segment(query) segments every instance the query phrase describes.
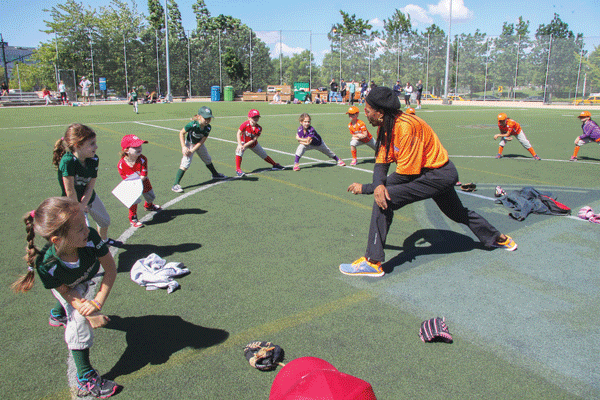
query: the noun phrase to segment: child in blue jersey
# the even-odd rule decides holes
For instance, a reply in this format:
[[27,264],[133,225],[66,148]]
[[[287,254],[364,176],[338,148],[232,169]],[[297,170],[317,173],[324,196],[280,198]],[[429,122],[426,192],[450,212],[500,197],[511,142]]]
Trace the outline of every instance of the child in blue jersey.
[[[65,340],[74,360],[77,370],[76,381],[81,391],[96,397],[105,398],[114,395],[119,388],[115,382],[102,378],[90,363],[90,349],[93,343],[94,329],[104,326],[110,321],[101,311],[114,284],[117,274],[115,262],[106,244],[95,230],[87,226],[84,213],[78,201],[65,197],[52,197],[42,202],[38,208],[24,216],[27,235],[27,253],[25,257],[28,267],[28,272],[17,280],[11,287],[16,292],[28,292],[33,286],[36,272],[45,288],[50,290],[67,312],[62,322],[65,327]],[[91,301],[91,289],[99,286],[92,280],[99,272],[101,266],[104,272],[98,290]],[[49,241],[41,250],[36,247],[34,241],[36,234]]]
[[303,113],[299,118],[300,126],[297,131],[296,138],[299,144],[295,154],[295,162],[293,168],[294,172],[300,170],[299,162],[306,150],[317,150],[335,160],[339,166],[346,166],[345,162],[332,152],[323,141],[321,137],[317,132],[314,127],[311,126],[311,116],[307,113]]

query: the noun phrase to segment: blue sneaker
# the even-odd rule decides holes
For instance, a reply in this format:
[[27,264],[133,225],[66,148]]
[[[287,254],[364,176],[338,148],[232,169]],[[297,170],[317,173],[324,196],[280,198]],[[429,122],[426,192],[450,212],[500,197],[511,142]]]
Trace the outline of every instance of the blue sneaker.
[[237,170],[236,173],[237,176],[240,177],[244,177],[245,175],[245,173],[241,170]]
[[351,264],[342,264],[338,267],[342,273],[346,275],[365,276],[376,277],[380,277],[384,275],[384,272],[381,267],[381,262],[374,263],[369,261],[364,257],[360,258]]
[[77,381],[80,391],[97,398],[106,398],[110,397],[116,393],[120,386],[114,382],[103,378],[94,370],[92,370],[86,374],[83,378],[77,377]]

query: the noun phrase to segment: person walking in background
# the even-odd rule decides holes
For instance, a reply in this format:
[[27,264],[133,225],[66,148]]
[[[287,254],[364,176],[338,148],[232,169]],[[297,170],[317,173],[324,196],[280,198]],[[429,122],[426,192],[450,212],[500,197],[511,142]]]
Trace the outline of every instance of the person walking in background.
[[137,87],[132,87],[132,89],[129,95],[129,96],[128,100],[129,104],[133,105],[133,110],[137,115],[138,113],[138,94],[136,88]]
[[592,143],[600,143],[600,126],[596,122],[591,119],[591,113],[588,111],[582,111],[577,118],[582,122],[582,126],[583,134],[579,136],[575,139],[575,146],[573,154],[570,159],[570,161],[577,161],[577,156],[581,146],[585,144]]
[[402,87],[400,83],[400,81],[396,81],[396,83],[393,87],[394,94],[399,98],[399,101],[402,94]]
[[61,80],[58,86],[58,90],[60,94],[60,99],[63,105],[67,105],[68,103],[68,99],[66,91],[66,86],[64,82],[64,81]]
[[181,179],[189,168],[192,162],[194,154],[198,155],[212,174],[212,179],[226,179],[225,175],[218,172],[212,163],[212,159],[205,145],[205,143],[212,129],[210,123],[213,117],[211,109],[203,105],[198,112],[186,126],[180,130],[179,135],[181,150],[183,155],[181,161],[179,169],[178,169],[172,191],[179,193],[184,191],[180,184]]
[[320,135],[317,132],[314,127],[311,126],[311,116],[307,113],[302,113],[299,118],[300,125],[297,131],[296,138],[299,144],[295,153],[295,160],[293,168],[294,172],[300,170],[299,162],[306,150],[317,150],[336,161],[337,165],[342,166],[346,166],[345,162],[332,152],[324,142]]
[[422,80],[418,80],[418,82],[415,88],[416,92],[416,97],[417,109],[421,109],[421,100],[423,89],[423,87]]
[[238,177],[242,177],[246,175],[241,169],[241,163],[244,152],[248,149],[252,150],[256,154],[271,165],[273,170],[282,170],[286,168],[271,159],[257,141],[262,132],[262,128],[258,123],[260,116],[259,110],[253,109],[248,112],[248,118],[239,128],[236,135],[237,139],[236,158],[235,157],[236,167],[236,173]]
[[[366,97],[365,114],[372,125],[377,127],[377,151],[372,183],[368,184],[352,183],[346,191],[355,194],[374,194],[374,199],[367,248],[364,256],[350,264],[341,264],[338,268],[345,275],[379,277],[385,273],[381,265],[385,260],[384,251],[388,233],[394,217],[394,211],[414,202],[432,198],[443,213],[454,222],[465,224],[486,247],[498,247],[510,251],[517,250],[517,245],[512,238],[500,232],[481,216],[475,212],[464,207],[454,187],[458,179],[458,173],[433,129],[424,121],[415,115],[409,115],[401,111],[400,102],[390,87],[377,87]],[[393,163],[397,164],[395,171],[388,176],[389,167]]]
[[89,96],[90,87],[92,83],[84,76],[82,76],[81,80],[79,84],[79,85],[81,89],[81,94],[84,102],[90,103],[90,94]]
[[406,108],[409,108],[410,106],[411,94],[412,96],[413,89],[412,84],[411,86],[410,82],[407,82],[405,87],[404,88],[404,99]]
[[331,82],[329,83],[330,85],[329,102],[336,101],[337,101],[338,91],[338,84],[335,80],[335,78],[332,78]]
[[536,153],[528,140],[522,130],[520,124],[513,120],[508,118],[505,113],[500,113],[498,116],[498,126],[501,132],[495,135],[494,136],[494,140],[502,138],[499,144],[498,154],[496,156],[497,160],[503,157],[502,153],[506,142],[511,140],[514,135],[524,148],[528,150],[535,160],[542,160]]
[[352,106],[354,103],[354,99],[356,91],[356,83],[354,79],[352,79],[352,81],[348,83],[349,100],[349,104]]
[[340,86],[341,102],[341,104],[344,104],[345,98],[347,91],[347,85],[343,78],[342,80],[341,78]]

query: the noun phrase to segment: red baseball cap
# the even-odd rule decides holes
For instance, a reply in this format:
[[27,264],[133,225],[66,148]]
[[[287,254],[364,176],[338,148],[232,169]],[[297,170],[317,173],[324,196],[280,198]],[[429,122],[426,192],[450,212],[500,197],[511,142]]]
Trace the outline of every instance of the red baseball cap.
[[122,138],[121,145],[122,149],[124,149],[132,147],[138,147],[144,144],[149,142],[145,141],[136,136],[137,135],[129,134],[131,135],[127,135]]
[[311,399],[332,400],[376,400],[372,387],[368,382],[347,374],[338,371],[333,365],[326,361],[315,357],[301,357],[286,364],[276,376],[271,388],[269,400],[292,400]]
[[251,109],[248,114],[248,116],[249,118],[260,117],[260,115],[259,111],[255,109]]

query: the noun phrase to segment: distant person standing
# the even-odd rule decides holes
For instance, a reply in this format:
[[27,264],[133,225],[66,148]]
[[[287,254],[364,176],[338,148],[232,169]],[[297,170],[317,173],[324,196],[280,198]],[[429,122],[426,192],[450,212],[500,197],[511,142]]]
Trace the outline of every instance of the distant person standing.
[[406,109],[410,107],[410,100],[413,90],[413,88],[409,81],[408,83],[407,81],[405,88],[404,86],[404,97]]
[[81,87],[81,94],[84,102],[90,103],[90,100],[89,92],[92,82],[88,80],[85,76],[82,76],[79,86]]
[[341,99],[341,103],[344,104],[344,100],[347,92],[346,87],[347,89],[347,85],[343,78],[342,80],[341,78],[340,87]]
[[400,81],[396,81],[396,83],[393,87],[394,94],[398,97],[399,101],[400,100],[402,93],[402,87],[400,83]]
[[349,100],[349,104],[352,106],[354,103],[354,99],[356,91],[356,83],[353,78],[353,80],[352,81],[348,83]]
[[58,90],[60,94],[60,99],[63,105],[69,104],[68,103],[68,99],[66,91],[66,86],[64,82],[64,81],[61,80],[58,86]]
[[136,114],[140,113],[138,111],[138,94],[136,88],[137,87],[133,87],[132,90],[129,95],[129,99],[128,100],[130,105],[133,105],[133,110]]
[[367,84],[365,79],[363,79],[361,83],[361,95],[360,104],[364,104],[366,95],[367,95],[368,84]]
[[338,84],[333,77],[330,83],[330,89],[329,102],[334,101],[334,98],[336,98],[338,94]]
[[590,143],[600,143],[600,126],[596,122],[591,119],[591,113],[588,111],[582,111],[578,117],[582,123],[583,134],[579,136],[575,139],[575,148],[573,154],[570,159],[570,161],[577,161],[577,155],[582,145]]
[[423,89],[423,87],[422,80],[418,80],[418,82],[415,88],[416,92],[416,95],[417,109],[421,109],[421,100]]

